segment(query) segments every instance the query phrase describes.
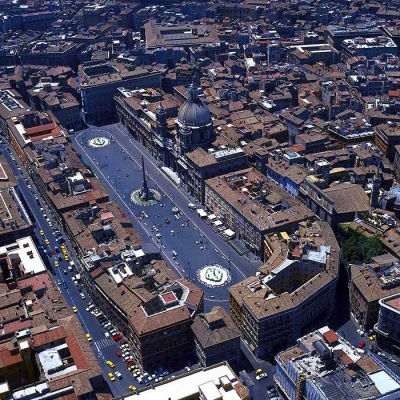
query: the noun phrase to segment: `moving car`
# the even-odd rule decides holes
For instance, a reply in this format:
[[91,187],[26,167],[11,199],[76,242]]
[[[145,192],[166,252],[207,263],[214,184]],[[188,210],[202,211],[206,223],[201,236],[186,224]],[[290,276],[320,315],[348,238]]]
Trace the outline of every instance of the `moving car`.
[[357,329],[357,333],[362,337],[366,335],[365,334],[363,330],[361,329]]
[[85,335],[87,339],[89,342],[92,341],[92,338],[90,334],[88,333]]
[[132,391],[136,391],[136,387],[134,385],[130,385],[129,387],[128,385],[128,389]]
[[358,348],[362,349],[365,345],[365,343],[366,342],[362,341],[358,344]]
[[54,264],[56,266],[54,267],[59,267],[59,262],[56,260]]
[[116,334],[118,335],[113,336],[113,340],[116,342],[120,340],[121,338],[122,340],[122,335],[120,334]]
[[46,237],[44,241],[46,245],[49,245],[50,242],[49,241]]
[[110,372],[109,374],[108,372],[108,376],[111,381],[115,381],[115,379],[114,375]]
[[117,372],[116,370],[115,375],[118,379],[122,379],[123,378],[122,374],[118,371]]
[[44,236],[44,232],[41,228],[40,232],[39,232],[41,236]]
[[72,306],[72,309],[75,314],[76,312],[77,314],[78,310],[76,306]]
[[106,362],[106,366],[107,364],[110,368],[114,368],[115,366],[115,365],[112,361],[108,360]]

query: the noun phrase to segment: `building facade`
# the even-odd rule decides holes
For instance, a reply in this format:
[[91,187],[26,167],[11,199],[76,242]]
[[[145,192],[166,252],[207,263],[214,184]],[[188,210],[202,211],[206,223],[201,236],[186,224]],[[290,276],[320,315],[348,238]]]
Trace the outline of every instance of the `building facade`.
[[208,367],[224,361],[229,362],[230,365],[234,366],[239,364],[241,359],[240,341],[241,335],[240,331],[228,314],[222,307],[214,307],[209,313],[199,314],[195,317],[192,325],[192,329],[194,337],[195,349],[197,359],[201,367]]
[[288,252],[286,258],[280,247],[278,255],[272,253],[266,266],[258,277],[251,277],[229,288],[231,316],[241,330],[244,340],[250,349],[257,357],[270,358],[279,351],[295,343],[297,338],[326,323],[333,317],[335,306],[335,294],[339,271],[339,246],[331,229],[325,222],[298,224],[298,234],[289,236],[282,233],[288,244]]
[[399,293],[383,298],[379,300],[379,315],[377,324],[375,326],[375,330],[379,335],[378,340],[383,347],[391,349],[394,354],[400,354],[400,291]]
[[157,88],[161,88],[161,74],[159,70],[150,67],[144,68],[133,68],[128,65],[122,69],[118,69],[111,63],[89,63],[89,65],[81,65],[79,68],[79,73],[82,102],[82,110],[86,123],[95,123],[96,121],[109,120],[115,117],[115,107],[112,106],[114,97],[119,87],[125,87],[128,89],[137,89],[150,87]]

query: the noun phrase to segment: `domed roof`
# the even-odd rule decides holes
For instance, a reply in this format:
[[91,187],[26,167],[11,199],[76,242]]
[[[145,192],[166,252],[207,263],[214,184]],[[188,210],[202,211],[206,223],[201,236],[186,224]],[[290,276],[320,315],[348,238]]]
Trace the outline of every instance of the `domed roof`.
[[196,85],[192,84],[189,88],[189,99],[183,104],[179,110],[178,117],[178,122],[182,125],[186,125],[190,127],[199,127],[207,125],[212,123],[211,115],[207,107],[198,97]]

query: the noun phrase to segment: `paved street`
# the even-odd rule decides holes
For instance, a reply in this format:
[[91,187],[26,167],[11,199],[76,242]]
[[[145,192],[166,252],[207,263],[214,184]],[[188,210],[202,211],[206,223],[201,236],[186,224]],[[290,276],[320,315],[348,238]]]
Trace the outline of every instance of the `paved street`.
[[[247,258],[236,253],[204,220],[200,219],[195,210],[191,210],[187,207],[189,202],[201,205],[181,189],[176,187],[161,171],[152,157],[142,146],[128,136],[127,131],[119,124],[100,127],[92,127],[73,136],[73,140],[84,161],[93,168],[94,172],[108,189],[110,193],[110,197],[118,201],[144,239],[151,241],[159,247],[164,257],[180,276],[196,280],[196,271],[206,264],[216,263],[230,270],[231,276],[231,283],[236,283],[255,273],[261,264],[254,256]],[[145,168],[149,187],[158,190],[162,195],[161,201],[156,205],[146,207],[134,205],[130,200],[131,191],[141,188],[142,182],[141,155],[145,156]],[[195,281],[205,292],[205,310],[209,311],[214,305],[222,305],[225,309],[229,310],[227,286],[216,288],[210,288]],[[111,144],[102,148],[93,148],[87,144],[89,140],[96,137],[113,138]],[[175,205],[182,214],[179,220],[175,219],[172,209]],[[172,254],[173,250],[178,254],[174,261]],[[163,236],[160,240],[155,237],[159,233]],[[166,224],[166,219],[172,222]]]
[[[110,192],[110,197],[115,199],[130,217],[135,227],[142,235],[144,239],[148,239],[161,248],[164,257],[175,269],[179,275],[195,280],[197,269],[207,263],[217,263],[231,270],[232,282],[238,282],[256,271],[261,263],[254,258],[250,260],[238,254],[212,230],[209,225],[198,217],[197,213],[187,207],[188,202],[195,202],[178,189],[160,172],[147,153],[143,151],[146,157],[146,170],[150,178],[149,186],[157,189],[163,194],[162,206],[141,207],[133,206],[129,201],[129,196],[132,190],[141,187],[142,175],[140,165],[141,153],[137,147],[133,146],[123,132],[119,132],[123,139],[133,147],[129,150],[121,143],[115,142],[110,146],[100,150],[86,147],[79,149],[85,162],[92,165],[95,173],[103,182]],[[42,258],[53,275],[54,281],[70,307],[74,305],[78,308],[77,315],[85,332],[91,333],[93,349],[104,372],[104,379],[108,382],[114,396],[120,396],[128,392],[128,386],[132,384],[137,387],[141,387],[126,368],[125,362],[116,356],[116,352],[119,348],[113,340],[105,338],[103,329],[95,317],[85,310],[91,300],[85,290],[80,289],[86,296],[85,301],[81,298],[79,290],[72,281],[72,274],[67,270],[69,263],[62,259],[59,263],[59,267],[54,266],[55,256],[51,256],[51,249],[58,245],[52,232],[59,227],[37,189],[29,179],[31,190],[24,181],[30,177],[21,167],[18,171],[18,161],[14,162],[6,150],[9,146],[1,144],[1,149],[18,180],[20,193],[35,220],[35,233]],[[206,298],[205,307],[207,311],[217,304],[229,310],[227,286],[212,289],[195,282],[204,289]],[[262,390],[272,377],[272,372],[267,380],[256,382],[253,370],[252,378],[256,384],[255,390]],[[112,162],[112,167],[98,165],[104,154],[104,160],[115,157],[119,162]],[[119,371],[123,378],[110,383],[107,373]],[[67,237],[64,236],[71,260],[77,261]],[[180,219],[176,220],[172,211],[173,204],[183,213]],[[162,241],[158,241],[152,228],[154,224],[162,235]],[[50,227],[39,207],[43,207],[45,214],[52,220],[54,225]],[[98,128],[93,132],[85,133],[86,137],[99,136]],[[115,368],[111,369],[106,364],[107,359],[115,363]],[[124,159],[127,150],[131,152],[132,160]],[[170,374],[176,376],[187,371],[181,370]],[[173,249],[178,255],[175,261],[172,256]],[[147,217],[138,217],[144,210]],[[40,199],[39,204],[35,201],[35,195]],[[165,219],[169,219],[171,223],[165,225]],[[189,226],[181,226],[188,220]],[[49,241],[48,246],[44,242],[46,237]],[[40,236],[40,229],[45,233]],[[249,364],[249,372],[253,368]],[[79,139],[79,134],[73,138]],[[174,231],[173,237],[170,230]]]

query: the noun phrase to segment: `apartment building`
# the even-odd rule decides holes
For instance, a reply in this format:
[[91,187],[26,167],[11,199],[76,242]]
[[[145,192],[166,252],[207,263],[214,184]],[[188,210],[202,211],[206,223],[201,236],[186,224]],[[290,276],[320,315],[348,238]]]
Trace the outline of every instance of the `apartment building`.
[[24,237],[29,236],[33,233],[33,224],[30,210],[25,207],[18,190],[17,189],[18,183],[11,169],[4,156],[0,154],[0,246],[10,243]]
[[61,42],[56,44],[52,44],[45,41],[39,41],[32,45],[28,45],[22,48],[19,54],[21,65],[30,65],[64,66],[68,65],[72,68],[76,68],[78,63],[77,55],[78,55],[76,44],[71,42]]
[[77,318],[65,302],[58,288],[55,289],[51,274],[44,270],[39,274],[19,278],[3,291],[0,296],[0,312],[2,316],[2,344],[0,348],[0,378],[2,383],[0,387],[0,398],[24,398],[28,397],[36,398],[41,392],[52,398],[72,397],[77,398],[91,398],[102,393],[105,399],[111,400],[111,395],[107,394],[108,388],[102,377],[102,371],[94,353]]
[[234,232],[237,237],[245,242],[247,248],[265,261],[265,246],[264,239],[265,235],[281,231],[294,232],[300,221],[306,221],[313,218],[313,214],[296,200],[263,174],[251,167],[205,180],[205,207],[221,221]]
[[172,392],[176,400],[197,399],[223,399],[228,398],[231,400],[250,400],[250,389],[244,386],[230,366],[228,362],[222,362],[206,368],[200,368],[170,379],[152,385],[139,390],[129,397],[135,398],[137,397],[144,400],[152,400],[155,398],[170,398]]
[[157,287],[153,278],[160,267],[149,264],[139,268],[132,257],[123,257],[120,262],[110,263],[91,271],[93,296],[94,300],[115,325],[129,340],[136,359],[142,368],[146,370],[153,370],[161,366],[167,367],[173,362],[175,368],[182,367],[194,357],[194,345],[191,325],[196,314],[203,311],[204,293],[190,281],[183,279],[176,279],[175,273],[168,272],[173,279],[166,280],[163,285]]
[[353,346],[327,326],[319,329],[299,338],[296,345],[281,352],[275,357],[277,364],[276,380],[279,387],[288,399],[293,400],[304,398],[311,398],[317,400],[324,400],[328,398],[367,398],[371,399],[396,398],[400,396],[400,380],[372,353],[364,354],[364,351]]
[[[269,259],[260,271],[260,275],[248,278],[241,282],[229,288],[230,304],[230,313],[232,318],[241,330],[243,339],[251,350],[257,357],[270,358],[279,351],[295,343],[297,338],[326,323],[332,318],[335,306],[335,294],[339,271],[339,247],[333,232],[325,222],[309,222],[299,223],[295,234],[289,235],[285,232],[278,230],[271,234],[270,243],[277,241],[284,241],[287,245],[287,254],[283,252],[285,247],[273,245],[268,245],[269,253]],[[278,231],[283,238],[279,240]]]
[[194,337],[196,357],[201,367],[207,367],[225,361],[234,366],[239,364],[241,360],[241,356],[240,343],[241,333],[239,329],[235,324],[227,312],[221,307],[215,306],[210,312],[196,315],[192,325],[192,329]]
[[391,349],[394,354],[400,354],[400,290],[399,293],[380,299],[379,302],[380,307],[378,321],[374,328],[378,335],[378,340],[381,346],[385,348]]
[[150,67],[141,68],[130,65],[118,64],[100,62],[89,62],[87,66],[84,64],[79,66],[79,73],[83,114],[86,122],[90,123],[114,118],[117,114],[113,105],[113,99],[119,87],[124,87],[131,90],[151,87],[156,89],[161,87],[161,74],[159,69]]
[[[387,254],[385,257],[388,261],[384,262],[372,262],[371,264],[355,265],[350,266],[350,308],[355,318],[362,328],[367,330],[372,328],[378,321],[381,307],[381,299],[397,295],[400,293],[400,281],[398,278],[400,271],[398,260],[392,256]],[[381,321],[381,328],[383,324]]]

